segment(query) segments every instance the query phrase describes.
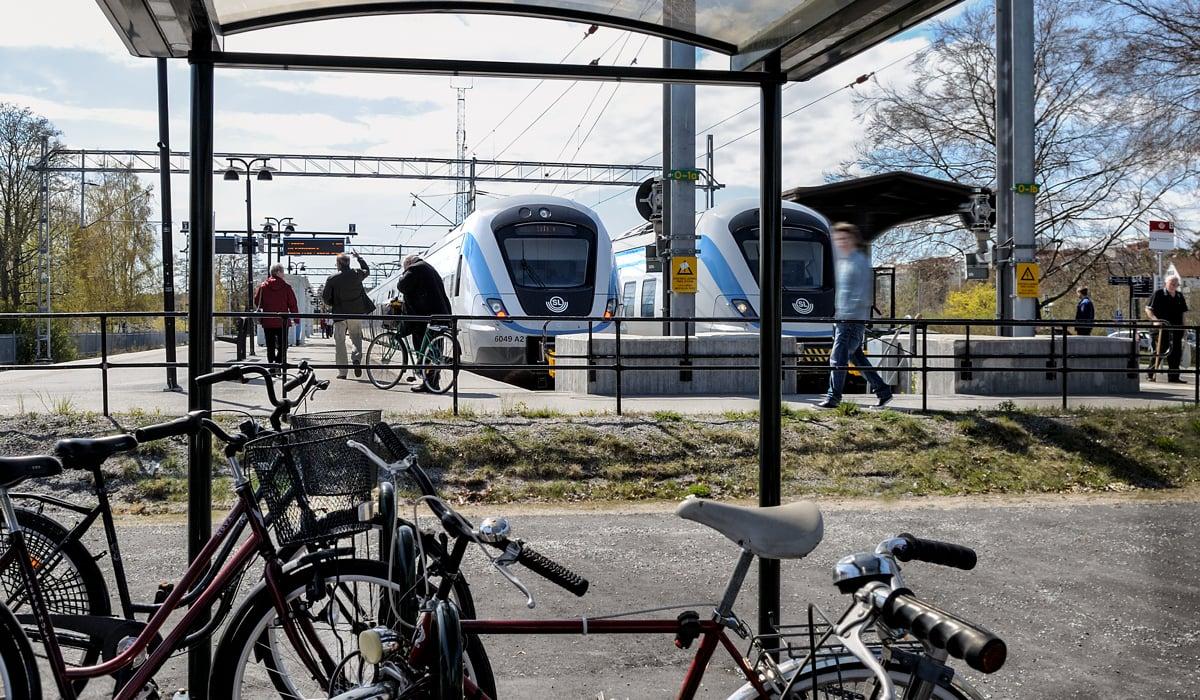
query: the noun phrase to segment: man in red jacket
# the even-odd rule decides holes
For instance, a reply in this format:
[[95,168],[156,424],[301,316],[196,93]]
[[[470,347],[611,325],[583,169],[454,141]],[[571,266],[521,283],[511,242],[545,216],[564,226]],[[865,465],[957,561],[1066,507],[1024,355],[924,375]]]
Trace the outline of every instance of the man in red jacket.
[[[284,265],[275,263],[270,270],[270,276],[258,288],[255,295],[255,305],[260,311],[268,313],[274,312],[298,314],[298,306],[294,291],[284,278]],[[267,317],[260,319],[265,333],[267,350],[267,359],[270,364],[279,364],[277,372],[282,373],[286,361],[287,329],[291,324],[291,319],[286,317]]]

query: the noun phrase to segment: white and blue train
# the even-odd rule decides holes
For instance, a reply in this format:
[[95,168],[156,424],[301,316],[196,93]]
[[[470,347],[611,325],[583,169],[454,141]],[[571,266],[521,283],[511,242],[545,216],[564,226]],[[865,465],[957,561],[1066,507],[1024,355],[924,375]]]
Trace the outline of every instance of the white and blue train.
[[[696,225],[699,271],[696,298],[696,317],[747,318],[745,322],[697,322],[697,331],[757,331],[760,304],[759,283],[759,200],[746,198],[727,201],[698,215]],[[785,201],[783,205],[783,335],[811,338],[829,338],[833,331],[829,323],[800,323],[798,319],[832,317],[834,313],[834,263],[828,219],[808,207]],[[649,225],[640,226],[613,241],[621,294],[620,314],[628,319],[661,317],[662,272],[646,273],[646,246],[654,244],[654,234]],[[634,333],[661,334],[661,323],[639,323],[629,330]]]
[[[610,237],[598,215],[589,208],[569,200],[553,196],[527,195],[504,198],[481,206],[421,256],[440,273],[455,316],[488,316],[487,320],[464,320],[459,323],[459,338],[463,362],[481,366],[543,363],[556,335],[588,331],[588,318],[611,318],[617,310],[617,276]],[[369,294],[378,309],[395,296],[397,274],[377,285]],[[526,321],[522,316],[552,316],[550,321]],[[600,332],[610,324],[602,321],[593,323],[593,331]],[[500,373],[514,377],[529,373],[514,371]]]

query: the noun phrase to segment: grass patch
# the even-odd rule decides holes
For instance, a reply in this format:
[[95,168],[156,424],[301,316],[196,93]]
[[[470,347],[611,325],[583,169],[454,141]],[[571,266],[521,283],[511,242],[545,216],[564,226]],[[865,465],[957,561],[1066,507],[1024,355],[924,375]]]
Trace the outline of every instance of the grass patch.
[[661,423],[674,423],[683,421],[683,417],[680,413],[673,411],[661,410],[652,413],[652,417],[657,421]]

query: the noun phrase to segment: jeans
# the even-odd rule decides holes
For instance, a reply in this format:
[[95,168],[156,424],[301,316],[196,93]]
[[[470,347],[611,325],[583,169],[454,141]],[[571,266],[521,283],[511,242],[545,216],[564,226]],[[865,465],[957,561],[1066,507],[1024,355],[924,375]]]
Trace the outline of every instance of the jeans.
[[[833,346],[830,355],[830,366],[844,366],[851,363],[856,366],[866,379],[872,392],[882,397],[891,394],[891,389],[872,368],[862,349],[866,327],[864,323],[840,322],[835,323]],[[847,372],[847,369],[832,369],[830,375],[830,379],[827,397],[835,402],[841,400]]]
[[335,321],[333,330],[335,342],[335,362],[339,365],[338,376],[346,378],[346,370],[344,366],[348,364],[347,360],[346,339],[347,333],[354,348],[350,358],[353,364],[358,365],[362,356],[362,321],[357,319]]
[[281,365],[286,362],[287,336],[287,329],[283,328],[264,328],[267,358],[268,363]]

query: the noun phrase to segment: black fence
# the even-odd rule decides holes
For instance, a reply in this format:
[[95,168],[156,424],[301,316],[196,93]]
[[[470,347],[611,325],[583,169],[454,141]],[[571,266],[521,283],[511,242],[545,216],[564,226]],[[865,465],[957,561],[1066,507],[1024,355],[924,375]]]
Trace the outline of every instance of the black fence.
[[[980,344],[995,338],[972,328],[997,326],[995,319],[874,319],[869,320],[868,340],[879,339],[889,347],[891,362],[880,370],[919,379],[919,387],[901,387],[901,393],[921,393],[921,411],[928,410],[930,374],[953,373],[963,382],[991,373],[1040,376],[1043,382],[1054,382],[1063,408],[1068,406],[1070,379],[1074,375],[1120,373],[1132,380],[1147,372],[1168,375],[1161,341],[1166,332],[1179,332],[1191,350],[1191,368],[1181,367],[1177,374],[1192,377],[1192,403],[1200,405],[1200,371],[1196,348],[1200,326],[1169,327],[1152,322],[1048,320],[1003,322],[1009,328],[1032,328],[1041,335],[1025,338],[1036,350],[1010,353],[979,351]],[[587,326],[574,332],[587,337],[583,354],[544,354],[519,363],[465,363],[456,346],[450,366],[454,371],[541,373],[588,372],[590,377],[609,372],[615,380],[615,409],[622,414],[627,374],[634,372],[679,372],[681,381],[702,372],[758,371],[758,352],[714,353],[696,351],[701,339],[695,328],[715,325],[745,329],[745,333],[757,333],[755,320],[742,317],[674,318],[625,317],[564,319],[560,316],[497,317],[493,316],[401,316],[308,314],[241,314],[224,312],[213,316],[232,320],[226,325],[242,332],[217,339],[241,346],[234,362],[214,362],[214,367],[227,367],[244,360],[247,331],[263,318],[301,318],[360,321],[363,325],[363,358],[359,364],[309,363],[314,369],[344,372],[354,369],[418,370],[419,363],[372,365],[366,362],[366,349],[372,336],[399,323],[429,323],[446,327],[455,338],[470,323],[483,322],[505,328],[517,323],[527,328],[542,328],[542,336],[528,335],[544,350],[554,349],[555,336],[550,324],[570,322]],[[173,318],[186,325],[186,312],[92,312],[88,313],[0,314],[0,321],[20,319],[69,320],[97,323],[99,358],[67,363],[9,364],[0,369],[44,371],[99,371],[105,415],[109,415],[110,373],[131,368],[187,368],[186,362],[120,360],[108,329],[114,321]],[[829,364],[830,336],[799,338],[797,351],[783,353],[783,373],[803,377],[827,377],[831,369],[856,370],[855,366]],[[679,353],[629,352],[630,328],[662,327],[668,322],[687,326]],[[1071,347],[1081,328],[1121,333],[1131,342],[1120,352],[1081,352]],[[949,338],[953,334],[956,344],[952,353],[930,352],[930,338]],[[787,319],[786,323],[826,328],[835,322],[833,318]],[[448,394],[454,414],[460,409],[459,381]],[[611,350],[601,348],[600,338],[612,337]]]

